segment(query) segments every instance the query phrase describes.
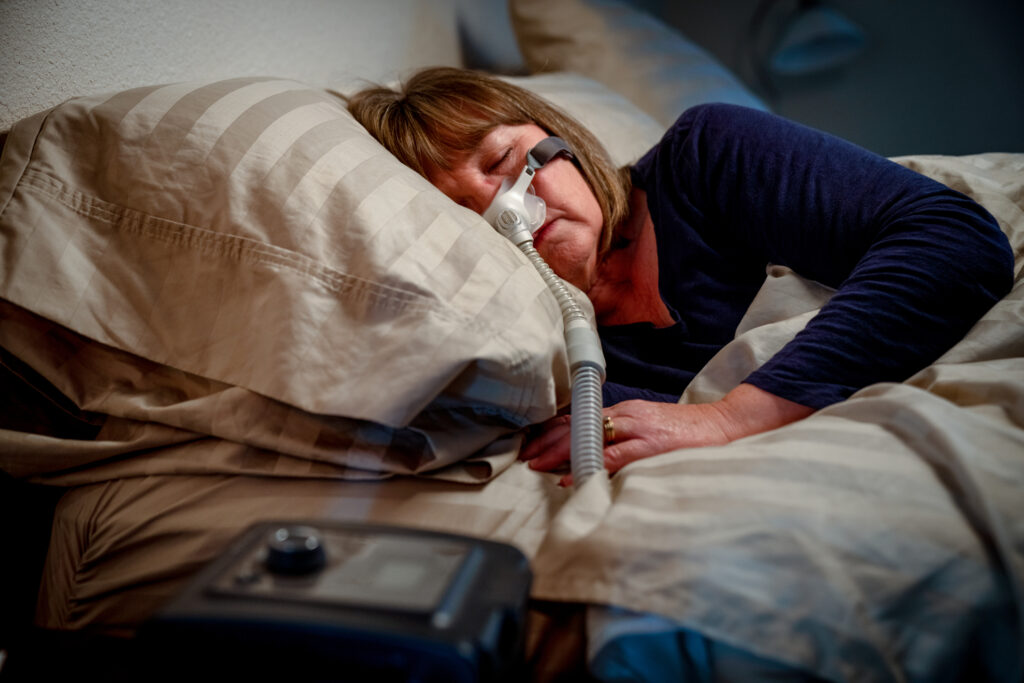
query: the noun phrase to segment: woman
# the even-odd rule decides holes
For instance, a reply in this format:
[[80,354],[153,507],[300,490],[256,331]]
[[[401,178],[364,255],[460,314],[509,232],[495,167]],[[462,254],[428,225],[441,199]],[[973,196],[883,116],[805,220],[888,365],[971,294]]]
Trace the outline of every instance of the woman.
[[[608,365],[604,410],[615,431],[604,452],[610,473],[632,461],[681,447],[720,444],[797,421],[875,381],[902,381],[949,349],[1011,287],[1013,260],[1008,243],[992,216],[970,199],[920,175],[841,140],[764,113],[728,105],[704,105],[686,111],[660,142],[630,169],[615,170],[600,145],[581,125],[536,95],[484,74],[439,67],[415,74],[399,91],[373,87],[349,98],[349,110],[386,148],[457,202],[482,214],[506,178],[517,176],[531,147],[551,134],[565,139],[575,157],[558,156],[537,171],[531,187],[547,203],[547,217],[533,244],[555,272],[585,292],[593,304]],[[698,405],[676,403],[690,378],[727,342],[763,282],[770,262],[837,289],[832,298],[793,341],[719,401]],[[569,458],[569,415],[548,421],[524,448],[522,457],[542,471],[563,465]]]

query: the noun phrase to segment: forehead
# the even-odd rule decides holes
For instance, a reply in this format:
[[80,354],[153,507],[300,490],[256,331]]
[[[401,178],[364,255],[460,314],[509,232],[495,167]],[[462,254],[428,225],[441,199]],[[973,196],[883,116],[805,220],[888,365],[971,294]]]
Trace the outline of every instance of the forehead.
[[538,125],[531,123],[527,124],[498,126],[487,134],[478,147],[482,149],[486,144],[499,145],[512,144],[524,147],[524,153],[542,140],[548,137],[548,133]]
[[447,159],[452,169],[469,164],[477,164],[486,162],[485,156],[503,152],[511,147],[513,152],[524,156],[535,144],[548,137],[548,133],[535,124],[522,124],[520,125],[498,125],[487,132],[476,146],[468,150],[452,150]]
[[437,173],[454,170],[469,165],[485,163],[488,155],[502,153],[511,146],[513,153],[524,155],[536,144],[550,135],[536,124],[522,124],[520,125],[498,125],[486,133],[477,145],[468,150],[450,149],[445,156],[445,166],[433,163],[425,164],[428,176]]

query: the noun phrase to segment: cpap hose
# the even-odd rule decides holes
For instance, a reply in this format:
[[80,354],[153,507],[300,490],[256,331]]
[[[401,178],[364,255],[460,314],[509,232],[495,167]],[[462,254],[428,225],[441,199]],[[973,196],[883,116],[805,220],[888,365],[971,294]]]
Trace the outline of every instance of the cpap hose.
[[605,373],[605,362],[599,339],[589,322],[585,313],[561,278],[553,272],[534,247],[532,237],[519,241],[516,245],[532,263],[555,297],[562,313],[569,366],[572,380],[572,395],[570,431],[570,461],[574,486],[578,488],[592,475],[604,469],[604,437],[601,388]]
[[572,379],[572,395],[570,433],[570,459],[574,487],[581,487],[590,476],[604,469],[604,433],[601,386],[605,378],[605,361],[599,338],[588,321],[586,314],[561,278],[553,271],[534,248],[532,230],[542,227],[546,207],[540,198],[528,193],[535,172],[554,156],[564,153],[571,155],[566,144],[559,138],[549,137],[534,147],[528,155],[528,164],[513,183],[504,182],[483,216],[497,231],[516,245],[534,266],[558,302],[562,315],[570,374]]

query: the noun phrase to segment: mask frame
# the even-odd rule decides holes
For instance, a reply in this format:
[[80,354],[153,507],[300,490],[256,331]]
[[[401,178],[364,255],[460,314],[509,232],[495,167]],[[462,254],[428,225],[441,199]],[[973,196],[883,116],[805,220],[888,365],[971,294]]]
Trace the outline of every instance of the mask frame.
[[503,182],[498,192],[482,216],[501,233],[517,244],[527,240],[532,240],[532,235],[543,225],[546,214],[546,204],[529,188],[537,171],[559,155],[574,161],[575,158],[566,142],[557,136],[549,136],[536,144],[527,154],[526,164],[514,181],[507,179]]

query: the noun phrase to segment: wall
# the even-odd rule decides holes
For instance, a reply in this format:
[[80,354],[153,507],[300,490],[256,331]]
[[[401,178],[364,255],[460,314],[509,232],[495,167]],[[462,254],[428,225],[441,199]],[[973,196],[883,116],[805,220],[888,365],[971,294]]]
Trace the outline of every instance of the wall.
[[[817,78],[791,79],[777,82],[777,95],[769,100],[775,112],[840,135],[885,155],[926,153],[963,154],[995,151],[1024,153],[1024,1],[1010,0],[828,0],[866,30],[869,43],[859,59],[843,70]],[[640,0],[714,54],[753,86],[755,82],[749,64],[747,25],[759,0]],[[779,9],[795,7],[796,0],[779,1]]]
[[[259,74],[292,77],[314,84],[342,87],[359,76],[383,81],[395,75],[395,64],[457,63],[465,56],[477,65],[515,71],[519,57],[506,20],[495,7],[504,0],[177,0],[0,0],[0,131],[18,119],[74,96],[162,82]],[[778,113],[840,135],[885,155],[928,153],[962,154],[989,151],[1024,151],[1024,0],[828,0],[864,27],[871,41],[860,59],[847,69],[821,78],[784,81],[770,102]],[[760,0],[628,0],[674,24],[754,86],[746,52],[748,22]],[[779,8],[791,8],[798,0],[778,0]],[[461,51],[454,32],[462,33],[463,43]],[[467,34],[488,38],[466,41]]]
[[206,0],[0,0],[0,131],[15,121],[74,96],[169,82],[260,75],[294,78],[319,86],[345,87],[359,77],[382,81],[395,76],[397,67],[460,63],[454,0]]

